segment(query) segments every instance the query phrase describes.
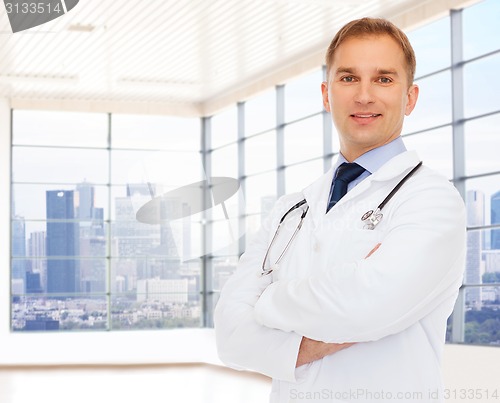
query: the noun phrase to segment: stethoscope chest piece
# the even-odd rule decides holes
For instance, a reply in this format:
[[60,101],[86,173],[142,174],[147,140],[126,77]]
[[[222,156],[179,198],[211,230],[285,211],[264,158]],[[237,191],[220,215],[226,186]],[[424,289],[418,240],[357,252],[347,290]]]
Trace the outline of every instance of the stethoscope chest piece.
[[260,276],[266,276],[279,269],[279,265],[277,264],[271,265],[268,269],[264,270],[260,273]]
[[379,224],[383,217],[383,215],[378,207],[374,212],[374,210],[370,210],[365,213],[361,218],[361,221],[365,222],[364,229],[372,230]]
[[422,164],[421,160],[410,172],[406,174],[404,178],[400,181],[386,197],[378,206],[375,210],[370,210],[365,213],[361,218],[361,219],[365,224],[363,228],[365,229],[372,230],[379,224],[383,217],[381,210],[396,193],[407,180],[419,169]]

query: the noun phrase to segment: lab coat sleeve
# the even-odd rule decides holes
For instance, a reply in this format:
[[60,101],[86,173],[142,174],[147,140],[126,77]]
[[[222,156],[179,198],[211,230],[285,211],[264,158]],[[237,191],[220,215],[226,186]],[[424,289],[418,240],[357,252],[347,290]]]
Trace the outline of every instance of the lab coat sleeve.
[[392,199],[395,204],[388,229],[378,250],[367,258],[328,267],[308,277],[301,279],[280,280],[269,285],[259,298],[255,308],[257,322],[266,326],[287,331],[293,331],[312,339],[335,343],[373,341],[402,331],[420,320],[446,301],[455,298],[462,280],[465,261],[465,227],[465,209],[462,200],[452,185],[444,180],[429,180],[428,173],[408,184],[402,197]]
[[242,256],[235,272],[228,280],[222,290],[214,314],[216,340],[219,357],[227,365],[236,369],[247,369],[256,371],[276,379],[293,382],[297,381],[295,365],[302,337],[295,333],[274,329],[258,324],[255,319],[254,307],[260,295],[271,282],[271,276],[260,276],[262,261],[268,246],[269,231],[273,231],[270,218],[263,225]]

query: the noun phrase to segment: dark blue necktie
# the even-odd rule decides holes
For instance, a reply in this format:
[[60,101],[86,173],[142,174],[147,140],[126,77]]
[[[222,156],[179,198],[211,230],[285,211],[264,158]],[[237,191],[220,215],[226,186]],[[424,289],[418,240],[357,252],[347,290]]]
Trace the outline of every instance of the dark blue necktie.
[[327,208],[327,213],[347,192],[348,184],[355,179],[361,175],[365,170],[364,168],[359,165],[355,163],[343,163],[339,166],[333,185],[333,190]]

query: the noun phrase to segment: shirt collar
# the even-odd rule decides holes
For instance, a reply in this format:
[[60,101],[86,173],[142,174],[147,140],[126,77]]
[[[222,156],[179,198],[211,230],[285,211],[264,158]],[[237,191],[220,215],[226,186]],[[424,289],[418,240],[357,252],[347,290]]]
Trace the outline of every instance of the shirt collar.
[[[407,151],[401,136],[384,145],[373,149],[359,156],[354,162],[361,166],[371,174],[375,172],[387,162],[395,156]],[[345,162],[348,162],[340,152],[338,158],[334,171],[335,172],[340,165]]]

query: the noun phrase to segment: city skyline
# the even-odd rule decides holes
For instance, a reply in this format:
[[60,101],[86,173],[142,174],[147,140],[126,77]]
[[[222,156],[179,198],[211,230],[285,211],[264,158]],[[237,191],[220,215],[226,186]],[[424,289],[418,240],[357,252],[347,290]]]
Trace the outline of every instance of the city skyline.
[[[46,190],[47,222],[47,231],[26,232],[23,217],[16,216],[13,234],[12,288],[14,301],[26,293],[26,297],[45,298],[52,294],[61,299],[86,299],[101,295],[101,316],[92,323],[106,323],[107,311],[104,301],[111,295],[126,295],[129,302],[164,307],[144,315],[159,321],[168,305],[197,303],[200,286],[199,270],[184,270],[177,243],[169,226],[153,226],[137,222],[131,199],[134,191],[128,185],[124,196],[117,196],[114,200],[116,215],[112,236],[112,243],[108,248],[103,208],[96,205],[93,185],[85,181],[75,185],[74,190]],[[465,284],[480,284],[485,273],[500,272],[500,250],[490,247],[495,245],[493,230],[468,231],[467,250],[467,268],[465,275]],[[467,204],[468,226],[486,226],[486,198],[483,192],[470,189],[467,193]],[[469,309],[480,309],[485,305],[499,302],[498,288],[488,287],[472,287],[467,289],[465,302]],[[42,317],[38,312],[38,319],[48,324],[42,326],[37,319],[27,319],[24,330],[35,330],[58,329],[61,318],[56,315]],[[219,290],[235,268],[235,262],[228,264],[221,260],[214,268],[214,287]],[[268,211],[273,204],[274,196],[263,196],[261,200],[261,211]],[[138,316],[121,312],[115,315],[128,323],[139,322]],[[190,236],[181,236],[182,242],[180,249],[183,253],[189,255]],[[500,191],[491,195],[489,216],[496,217],[494,211]],[[190,235],[190,221],[186,220],[181,228]],[[106,255],[109,251],[113,257],[110,267],[106,267]],[[28,308],[25,312],[26,319],[30,316]],[[89,315],[79,312],[79,318]],[[21,323],[19,314],[15,323]]]
[[[119,307],[114,314],[115,327],[124,325],[120,321],[130,325],[146,320],[181,320],[188,317],[190,322],[199,318],[199,270],[192,264],[181,262],[182,254],[190,254],[190,220],[186,219],[182,228],[185,232],[181,245],[175,240],[169,225],[154,226],[137,222],[132,204],[133,191],[128,185],[125,196],[115,197],[116,221],[112,226],[112,245],[107,246],[108,239],[102,206],[96,205],[94,188],[91,183],[85,181],[76,185],[73,190],[46,190],[46,231],[34,231],[26,234],[23,217],[16,216],[13,244],[12,279],[14,330],[60,330],[60,323],[78,323],[85,327],[101,328],[109,320],[106,300],[115,294],[115,306],[123,305],[122,312]],[[139,315],[140,308],[132,316],[125,312],[133,305],[142,305],[143,316]],[[92,304],[94,316],[90,316],[82,306]],[[110,251],[113,258],[108,268],[106,261]],[[174,308],[179,304],[185,305],[185,309]],[[96,297],[101,303],[92,302]]]

